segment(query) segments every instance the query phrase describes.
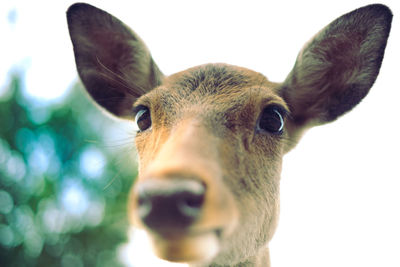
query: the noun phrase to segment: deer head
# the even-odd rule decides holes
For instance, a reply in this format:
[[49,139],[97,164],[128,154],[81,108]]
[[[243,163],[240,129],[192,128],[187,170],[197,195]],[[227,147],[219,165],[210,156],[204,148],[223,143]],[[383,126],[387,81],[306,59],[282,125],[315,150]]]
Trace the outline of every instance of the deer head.
[[378,75],[390,29],[392,14],[384,5],[371,5],[358,9],[335,20],[312,38],[300,52],[293,69],[283,83],[270,82],[263,74],[244,68],[225,64],[209,64],[195,67],[169,76],[162,74],[140,37],[112,15],[87,4],[75,4],[66,12],[79,75],[88,92],[99,106],[117,117],[131,120],[137,125],[136,146],[139,156],[139,175],[133,188],[129,202],[129,211],[132,224],[146,229],[152,241],[156,254],[163,259],[200,265],[217,264],[224,265],[247,264],[253,266],[267,266],[269,261],[268,245],[277,225],[279,209],[279,183],[283,155],[296,145],[304,131],[311,127],[333,121],[356,106],[367,94]]

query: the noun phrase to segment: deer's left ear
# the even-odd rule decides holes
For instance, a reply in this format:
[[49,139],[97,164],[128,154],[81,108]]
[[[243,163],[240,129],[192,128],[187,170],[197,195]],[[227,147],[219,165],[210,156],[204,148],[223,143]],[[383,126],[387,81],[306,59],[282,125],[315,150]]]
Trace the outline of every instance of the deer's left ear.
[[365,97],[374,83],[379,72],[391,26],[392,16],[390,9],[383,5],[376,4],[364,7],[344,15],[331,23],[306,44],[299,54],[293,69],[279,90],[280,95],[284,98],[290,108],[292,129],[304,129],[316,125],[332,121],[351,109]]

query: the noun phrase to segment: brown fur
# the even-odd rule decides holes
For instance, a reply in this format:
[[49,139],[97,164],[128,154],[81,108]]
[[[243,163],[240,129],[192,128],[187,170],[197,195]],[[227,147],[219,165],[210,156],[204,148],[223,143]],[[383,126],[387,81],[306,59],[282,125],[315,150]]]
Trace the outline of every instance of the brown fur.
[[[130,216],[134,224],[147,230],[158,255],[167,260],[191,262],[194,266],[212,265],[247,266],[269,266],[269,255],[268,244],[276,229],[279,212],[279,182],[283,155],[296,145],[304,130],[312,126],[332,121],[357,105],[368,92],[378,74],[390,29],[391,13],[387,7],[380,5],[371,5],[342,16],[322,30],[303,48],[291,73],[282,84],[273,83],[261,74],[244,68],[223,64],[208,64],[192,68],[167,77],[161,73],[144,44],[136,34],[115,18],[103,11],[85,4],[76,4],[68,10],[68,21],[79,74],[88,91],[100,106],[118,116],[133,119],[135,107],[146,106],[151,112],[151,129],[137,133],[136,145],[139,156],[139,176],[133,189],[129,203]],[[147,227],[138,215],[138,192],[141,184],[149,183],[169,185],[176,178],[190,180],[199,180],[206,188],[205,198],[199,215],[194,222],[185,228],[166,233]],[[256,127],[264,108],[272,105],[278,107],[287,114],[283,134],[271,134]]]

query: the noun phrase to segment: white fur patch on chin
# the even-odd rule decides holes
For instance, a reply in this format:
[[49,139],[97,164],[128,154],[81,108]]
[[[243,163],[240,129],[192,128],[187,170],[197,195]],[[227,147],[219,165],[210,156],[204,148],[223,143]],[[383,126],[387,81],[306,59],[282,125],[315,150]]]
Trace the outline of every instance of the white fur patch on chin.
[[201,263],[206,262],[210,260],[218,253],[219,249],[219,242],[215,233],[216,232],[208,232],[194,235],[184,236],[182,238],[166,239],[156,236],[150,235],[151,240],[153,249],[156,255],[162,259],[175,262],[197,263]]
[[159,259],[154,253],[152,248],[151,241],[144,230],[139,230],[132,227],[129,232],[128,241],[127,243],[121,245],[118,249],[118,256],[121,262],[127,267],[146,267],[150,266],[165,267],[187,267],[187,264],[179,263],[174,263]]

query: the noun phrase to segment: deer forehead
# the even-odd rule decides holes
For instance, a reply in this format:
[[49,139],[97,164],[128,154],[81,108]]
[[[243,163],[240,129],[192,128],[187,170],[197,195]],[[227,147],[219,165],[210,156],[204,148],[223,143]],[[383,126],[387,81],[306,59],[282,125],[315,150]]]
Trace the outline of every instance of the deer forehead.
[[264,106],[271,104],[277,104],[287,109],[286,103],[276,92],[277,84],[271,82],[263,75],[259,73],[245,68],[224,64],[208,64],[189,69],[172,75],[165,78],[162,84],[137,100],[134,106],[143,105],[150,108],[156,121],[152,123],[160,123],[164,126],[172,124],[178,120],[183,119],[191,116],[196,117],[208,118],[217,122],[220,120],[232,120],[236,117],[238,121],[244,120],[240,115],[251,115],[255,118]]

